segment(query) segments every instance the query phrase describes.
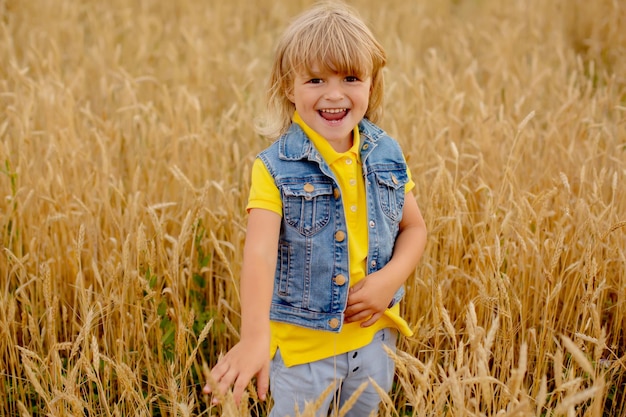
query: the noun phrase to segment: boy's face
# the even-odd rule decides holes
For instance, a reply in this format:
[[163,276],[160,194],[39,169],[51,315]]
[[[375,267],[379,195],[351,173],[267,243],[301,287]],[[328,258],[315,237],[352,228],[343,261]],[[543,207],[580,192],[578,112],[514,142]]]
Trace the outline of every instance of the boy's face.
[[322,70],[316,65],[308,71],[299,73],[295,76],[293,89],[287,96],[295,105],[296,109],[303,120],[307,125],[325,138],[337,151],[342,152],[348,150],[352,144],[352,131],[364,116],[368,108],[371,86],[371,76],[361,80],[357,75],[336,73],[329,70]]

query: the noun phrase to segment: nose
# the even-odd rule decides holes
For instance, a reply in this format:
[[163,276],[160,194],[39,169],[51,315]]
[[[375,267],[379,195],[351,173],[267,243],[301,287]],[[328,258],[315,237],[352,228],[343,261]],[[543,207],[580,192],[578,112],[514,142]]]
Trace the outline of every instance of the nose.
[[344,96],[343,86],[339,80],[331,79],[327,84],[327,88],[325,92],[325,98],[332,101],[341,100]]

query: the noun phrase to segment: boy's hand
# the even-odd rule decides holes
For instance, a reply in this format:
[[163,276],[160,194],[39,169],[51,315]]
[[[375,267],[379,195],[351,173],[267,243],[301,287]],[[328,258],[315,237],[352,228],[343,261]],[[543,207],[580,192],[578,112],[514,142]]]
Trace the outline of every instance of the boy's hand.
[[345,313],[345,323],[363,321],[360,326],[365,327],[370,326],[382,317],[389,304],[393,298],[395,291],[381,275],[382,271],[369,275],[351,287],[349,291],[347,307]]
[[213,392],[211,388],[211,384],[207,383],[202,391],[206,394],[215,394],[213,401],[214,404],[218,403],[218,397],[222,397],[231,386],[233,386],[233,397],[238,406],[243,394],[253,376],[257,377],[257,393],[260,400],[264,401],[268,392],[269,382],[269,343],[262,343],[255,341],[251,343],[247,343],[240,341],[224,356],[219,360],[215,367],[211,370],[210,375],[217,385],[217,392]]
[[382,316],[392,300],[395,293],[404,283],[415,268],[421,257],[425,248],[427,232],[425,224],[416,201],[411,192],[406,194],[402,217],[399,227],[399,232],[394,244],[392,259],[381,269],[367,276],[350,288],[345,316],[345,323],[363,321],[360,326],[365,327],[372,325]]

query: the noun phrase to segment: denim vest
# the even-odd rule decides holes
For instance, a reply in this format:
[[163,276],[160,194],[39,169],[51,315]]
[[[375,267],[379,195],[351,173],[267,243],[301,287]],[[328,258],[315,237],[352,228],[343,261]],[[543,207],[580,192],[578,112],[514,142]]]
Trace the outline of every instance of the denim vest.
[[[328,165],[300,127],[293,122],[288,131],[259,155],[274,180],[282,198],[283,210],[270,319],[314,329],[339,332],[343,323],[343,313],[346,307],[349,285],[349,266],[348,239],[342,197],[335,177]],[[391,258],[402,215],[406,185],[408,181],[407,168],[399,144],[366,118],[359,123],[361,139],[360,154],[365,182],[368,224],[368,241],[367,274],[374,272],[386,265]],[[402,287],[394,296],[391,305],[397,303],[405,293]]]

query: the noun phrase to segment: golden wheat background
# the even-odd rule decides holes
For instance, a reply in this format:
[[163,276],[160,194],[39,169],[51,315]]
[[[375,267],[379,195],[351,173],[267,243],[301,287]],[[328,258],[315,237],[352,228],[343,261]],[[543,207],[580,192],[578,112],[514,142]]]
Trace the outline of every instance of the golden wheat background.
[[[313,2],[301,0],[108,0],[0,0],[0,416],[117,416],[264,415],[268,407],[253,396],[238,409],[228,397],[216,408],[201,393],[204,372],[238,337],[238,282],[251,161],[268,142],[253,133],[253,119],[264,107],[264,95],[274,44],[289,19]],[[396,385],[380,409],[384,416],[622,416],[626,414],[626,59],[626,4],[619,0],[386,0],[351,0],[388,50],[386,113],[381,125],[402,143],[417,184],[416,193],[430,232],[426,254],[408,285],[403,310],[416,335],[399,343]],[[314,404],[301,415],[313,415]]]

